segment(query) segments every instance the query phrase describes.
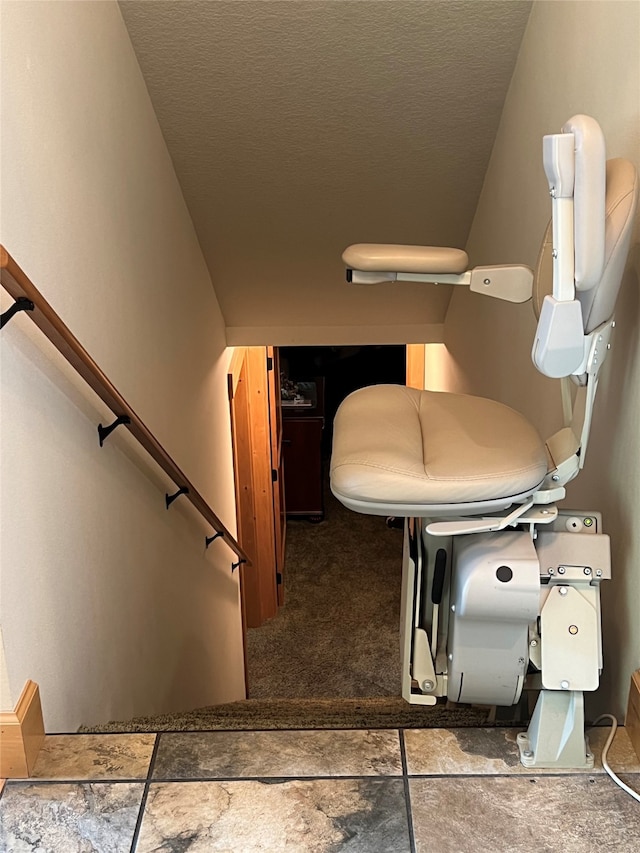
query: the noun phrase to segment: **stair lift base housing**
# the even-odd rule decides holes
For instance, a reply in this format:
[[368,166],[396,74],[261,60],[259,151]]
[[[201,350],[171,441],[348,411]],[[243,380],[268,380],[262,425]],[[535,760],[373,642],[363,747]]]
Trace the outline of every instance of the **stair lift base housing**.
[[403,698],[411,704],[434,704],[440,696],[454,702],[506,706],[519,702],[523,689],[540,692],[528,731],[517,738],[523,764],[528,767],[563,768],[592,768],[594,760],[584,736],[584,691],[597,689],[602,665],[600,618],[600,582],[611,577],[609,536],[603,534],[600,513],[563,510],[533,537],[529,530],[512,530],[446,538],[428,534],[429,519],[407,519],[403,564],[401,645]]

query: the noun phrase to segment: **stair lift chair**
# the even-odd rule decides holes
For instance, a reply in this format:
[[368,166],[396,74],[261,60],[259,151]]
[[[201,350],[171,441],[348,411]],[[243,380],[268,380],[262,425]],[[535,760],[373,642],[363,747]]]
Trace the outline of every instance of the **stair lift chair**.
[[611,577],[609,540],[598,512],[567,511],[556,506],[584,463],[598,376],[610,347],[614,307],[627,257],[638,193],[638,180],[633,164],[620,158],[606,162],[603,134],[595,119],[575,115],[558,134],[543,137],[543,159],[552,202],[552,220],[546,232],[535,272],[520,265],[468,269],[465,252],[448,248],[362,244],[351,246],[343,253],[348,282],[368,284],[392,280],[469,285],[471,290],[518,303],[533,297],[538,323],[531,357],[539,372],[561,380],[565,427],[544,442],[526,418],[503,404],[482,398],[389,385],[370,386],[347,396],[336,414],[331,465],[331,491],[346,507],[361,513],[405,518],[401,618],[402,694],[409,703],[432,705],[441,696],[454,702],[506,706],[518,704],[524,687],[540,691],[527,732],[517,736],[522,764],[527,767],[589,768],[594,761],[584,734],[584,692],[597,689],[601,669],[600,582]]

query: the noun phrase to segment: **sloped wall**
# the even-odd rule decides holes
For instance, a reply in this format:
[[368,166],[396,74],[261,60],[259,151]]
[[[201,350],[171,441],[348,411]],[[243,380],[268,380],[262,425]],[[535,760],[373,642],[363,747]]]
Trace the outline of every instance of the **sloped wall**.
[[[626,156],[640,166],[640,65],[638,49],[640,6],[634,2],[535,2],[506,102],[467,248],[473,264],[521,262],[532,266],[551,210],[542,164],[542,135],[558,131],[567,118],[579,112],[594,116],[604,129],[609,157]],[[603,586],[605,669],[601,687],[589,706],[593,712],[608,710],[623,714],[631,672],[640,666],[640,530],[636,522],[640,487],[640,317],[638,278],[639,265],[637,248],[617,308],[618,323],[611,356],[603,372],[585,471],[569,488],[565,505],[603,511],[605,528],[612,538],[614,580]],[[537,374],[529,358],[536,323],[530,305],[514,306],[455,290],[445,323],[445,342],[459,376],[458,389],[500,399],[528,415],[545,438],[562,424],[558,384]]]
[[[226,373],[229,356],[222,317],[204,260],[117,4],[78,2],[36,3],[2,3],[2,242],[230,529],[235,527]],[[175,488],[121,429],[100,450],[95,425],[111,421],[109,412],[66,366],[26,317],[18,317],[2,332],[2,595],[0,612],[10,693],[15,701],[28,677],[40,684],[47,731],[74,730],[79,724],[187,708],[241,698],[244,691],[238,580],[230,571],[232,553],[219,541],[205,553],[204,536],[212,531],[187,504],[164,507],[164,492]]]

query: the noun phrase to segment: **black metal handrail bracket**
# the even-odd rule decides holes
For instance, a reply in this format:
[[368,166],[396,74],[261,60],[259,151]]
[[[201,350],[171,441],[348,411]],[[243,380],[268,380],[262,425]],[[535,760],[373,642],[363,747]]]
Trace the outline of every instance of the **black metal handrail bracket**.
[[189,487],[184,486],[179,488],[173,495],[165,494],[165,499],[166,507],[168,510],[170,506],[179,496],[189,494]]
[[167,509],[179,495],[184,495],[216,532],[215,536],[206,538],[206,545],[220,536],[241,561],[232,565],[233,571],[241,562],[251,566],[251,561],[240,545],[200,494],[117,390],[4,247],[0,246],[0,282],[5,289],[16,301],[1,317],[1,326],[5,325],[18,312],[25,311],[66,360],[86,382],[117,418],[110,426],[105,427],[100,424],[98,430],[101,447],[110,433],[119,426],[124,426],[179,488],[175,495],[165,495]]
[[106,439],[118,426],[130,423],[130,418],[126,415],[119,415],[113,423],[106,427],[101,424],[98,425],[99,442],[101,447],[102,447]]
[[217,539],[224,536],[224,534],[222,531],[218,531],[213,535],[209,537],[205,537],[205,548],[207,548]]
[[31,300],[24,297],[17,298],[12,306],[0,315],[0,330],[11,320],[13,316],[21,311],[33,311],[35,306]]

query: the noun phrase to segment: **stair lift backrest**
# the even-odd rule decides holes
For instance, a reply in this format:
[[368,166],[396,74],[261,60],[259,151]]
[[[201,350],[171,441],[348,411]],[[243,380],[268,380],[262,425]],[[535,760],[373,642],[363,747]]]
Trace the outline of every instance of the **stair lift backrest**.
[[[552,247],[547,237],[544,242],[546,256],[551,249],[552,265],[552,292],[543,296],[532,351],[532,359],[537,369],[550,378],[560,378],[588,373],[592,342],[589,332],[603,333],[602,324],[611,320],[628,246],[628,239],[624,241],[625,223],[633,217],[634,177],[627,188],[624,182],[632,174],[622,166],[623,174],[619,176],[614,165],[607,176],[604,136],[597,122],[589,116],[577,115],[567,121],[560,134],[546,135],[543,141],[543,162],[552,201]],[[612,214],[622,200],[622,209],[617,215],[610,215],[607,235],[607,210]],[[539,295],[541,287],[534,288]]]
[[[557,469],[550,472],[545,489],[563,485],[573,478],[584,465],[600,369],[607,355],[609,338],[613,327],[613,314],[622,279],[632,234],[638,194],[638,177],[634,166],[625,159],[614,159],[606,162],[606,184],[602,271],[596,284],[588,290],[576,289],[575,298],[580,310],[584,356],[581,365],[569,375],[561,375],[565,427],[547,440],[547,449]],[[546,300],[550,300],[554,288],[553,223],[549,223],[535,269],[533,292],[534,311],[539,319]],[[572,385],[581,386],[576,394],[570,391]]]
[[[638,193],[638,178],[635,168],[629,161],[622,159],[613,159],[606,162],[605,222],[603,270],[599,281],[588,290],[578,290],[575,297],[581,302],[584,330],[586,336],[612,318],[628,252],[632,233]],[[541,247],[535,270],[533,297],[533,306],[537,318],[539,318],[544,297],[553,293],[553,222],[549,222]]]

